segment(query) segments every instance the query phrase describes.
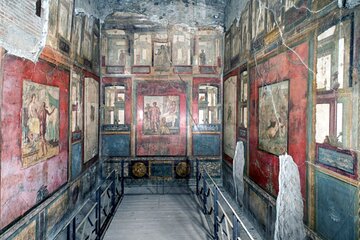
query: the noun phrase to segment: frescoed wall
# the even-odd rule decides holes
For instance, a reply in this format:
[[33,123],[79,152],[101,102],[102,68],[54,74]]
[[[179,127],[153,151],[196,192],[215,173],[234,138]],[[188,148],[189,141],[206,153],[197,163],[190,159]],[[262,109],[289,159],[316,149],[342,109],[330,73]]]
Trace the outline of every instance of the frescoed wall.
[[68,135],[69,121],[68,114],[70,72],[56,67],[45,61],[40,61],[36,64],[11,56],[6,56],[4,62],[3,85],[3,98],[7,100],[2,103],[2,142],[1,163],[2,167],[1,180],[1,227],[5,226],[42,201],[67,182],[68,157]]
[[167,82],[155,81],[139,82],[136,85],[137,98],[136,107],[137,118],[136,125],[136,155],[141,156],[186,156],[187,139],[186,135],[187,125],[187,100],[186,100],[188,84],[186,82],[176,81]]

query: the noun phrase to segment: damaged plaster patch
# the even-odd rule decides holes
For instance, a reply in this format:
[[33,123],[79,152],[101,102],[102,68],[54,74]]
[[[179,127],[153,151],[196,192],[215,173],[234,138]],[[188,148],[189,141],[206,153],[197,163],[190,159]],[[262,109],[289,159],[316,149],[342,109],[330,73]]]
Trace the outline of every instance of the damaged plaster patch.
[[[31,61],[36,62],[38,59],[45,45],[48,31],[49,9],[49,0],[43,0],[41,8],[41,18],[35,15],[35,11],[33,13],[32,17],[27,14],[25,8],[24,13],[29,17],[25,20],[33,24],[33,27],[30,29],[26,23],[22,23],[20,18],[18,24],[14,24],[14,16],[10,14],[16,14],[15,11],[11,11],[12,10],[10,5],[3,5],[4,9],[8,9],[9,11],[5,12],[5,16],[0,23],[0,28],[3,32],[3,34],[0,34],[0,45],[7,50],[7,53],[30,60]],[[22,6],[18,7],[24,8],[24,6],[32,4],[35,10],[35,1],[25,1]]]
[[98,7],[101,20],[104,20],[106,17],[114,12],[126,12],[140,14],[147,16],[148,19],[156,23],[164,26],[171,25],[175,25],[181,23],[183,23],[189,26],[223,26],[225,6],[225,0],[200,0],[196,1],[192,0],[186,1],[164,0],[119,0],[98,0]]

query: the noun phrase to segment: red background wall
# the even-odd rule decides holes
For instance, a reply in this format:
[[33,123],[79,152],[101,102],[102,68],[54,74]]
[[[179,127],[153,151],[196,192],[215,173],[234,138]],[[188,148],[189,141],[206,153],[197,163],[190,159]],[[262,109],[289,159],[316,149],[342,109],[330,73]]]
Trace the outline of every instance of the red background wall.
[[[68,117],[69,79],[70,75],[69,71],[62,69],[41,60],[35,64],[29,61],[7,55],[4,61],[3,90],[3,96],[1,108],[1,151],[1,217],[0,228],[5,226],[34,206],[36,203],[37,192],[42,185],[46,185],[49,192],[52,193],[65,183],[67,182],[68,166]],[[21,138],[22,134],[21,123],[22,101],[22,92],[23,80],[30,80],[37,83],[59,87],[60,93],[60,125],[59,129],[60,139],[59,143],[60,151],[58,155],[45,161],[40,162],[33,166],[26,168],[22,168],[21,159]]]
[[[289,102],[288,143],[288,152],[293,158],[299,168],[302,194],[305,202],[306,184],[306,167],[305,163],[306,159],[306,121],[307,89],[308,69],[292,51],[286,51],[259,64],[250,69],[250,78],[251,82],[250,97],[250,152],[249,177],[272,195],[277,195],[278,191],[279,160],[278,156],[267,153],[258,149],[258,103],[259,95],[258,90],[262,85],[270,84],[288,79],[290,91]],[[304,63],[308,64],[308,43],[303,43],[293,48]]]
[[[173,81],[149,81],[139,82],[137,86],[137,101],[136,114],[137,118],[136,135],[136,154],[139,156],[186,156],[186,135],[187,125],[186,127],[187,119],[187,103],[186,94],[187,86],[186,82]],[[144,103],[144,96],[179,96],[180,101],[180,105],[179,109],[180,113],[180,130],[179,134],[173,135],[143,135],[143,120],[139,111],[143,111]]]

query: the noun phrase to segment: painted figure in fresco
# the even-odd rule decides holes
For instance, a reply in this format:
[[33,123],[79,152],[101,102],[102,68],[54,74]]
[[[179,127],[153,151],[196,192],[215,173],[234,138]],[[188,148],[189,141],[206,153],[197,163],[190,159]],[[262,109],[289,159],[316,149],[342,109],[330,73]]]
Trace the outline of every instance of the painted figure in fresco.
[[37,98],[36,94],[33,94],[32,93],[30,102],[28,106],[28,119],[27,124],[29,132],[28,133],[28,139],[33,148],[34,147],[36,146],[33,146],[34,142],[38,135],[40,131],[40,124],[37,111]]
[[168,126],[167,125],[166,119],[164,116],[162,119],[161,117],[160,128],[160,134],[162,135],[166,135],[170,134],[170,131]]
[[159,107],[157,106],[157,102],[153,102],[153,106],[149,109],[150,117],[150,121],[151,129],[153,132],[157,132],[159,128],[160,122],[160,117],[161,113]]
[[157,55],[157,65],[161,66],[168,65],[169,58],[168,57],[168,53],[165,45],[161,45],[159,49],[158,49],[156,54],[154,55]]
[[229,104],[227,114],[227,120],[230,121],[232,117],[232,107],[230,102]]
[[42,151],[42,155],[46,155],[48,150],[47,147],[47,143],[45,135],[46,135],[47,127],[47,116],[49,116],[54,112],[55,108],[50,112],[47,109],[46,104],[44,101],[39,111],[38,112],[38,117],[40,124],[40,132],[39,130],[40,143]]
[[206,65],[206,54],[204,50],[205,49],[202,49],[199,58],[200,56],[200,65]]
[[166,123],[167,122],[172,124],[170,125],[174,127],[178,125],[177,124],[178,114],[177,105],[176,101],[173,100],[169,102],[167,107],[167,111],[164,115],[166,119]]
[[150,115],[150,111],[151,107],[149,103],[147,103],[145,108],[144,111],[144,130],[151,130],[151,124]]
[[125,66],[126,64],[126,55],[124,51],[125,50],[120,50],[119,58],[120,64],[121,66]]

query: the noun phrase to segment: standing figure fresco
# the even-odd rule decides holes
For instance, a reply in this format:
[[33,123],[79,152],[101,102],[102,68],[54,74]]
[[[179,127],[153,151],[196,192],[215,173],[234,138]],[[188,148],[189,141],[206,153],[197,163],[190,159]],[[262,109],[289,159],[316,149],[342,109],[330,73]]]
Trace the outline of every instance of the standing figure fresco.
[[59,152],[59,90],[58,88],[35,83],[28,81],[24,81],[23,86],[23,95],[22,99],[23,103],[22,113],[23,111],[22,120],[22,154],[23,166],[27,167],[35,164],[40,161],[45,160],[57,155]]
[[179,96],[144,96],[144,106],[143,129],[145,135],[160,135],[177,134],[179,131]]

